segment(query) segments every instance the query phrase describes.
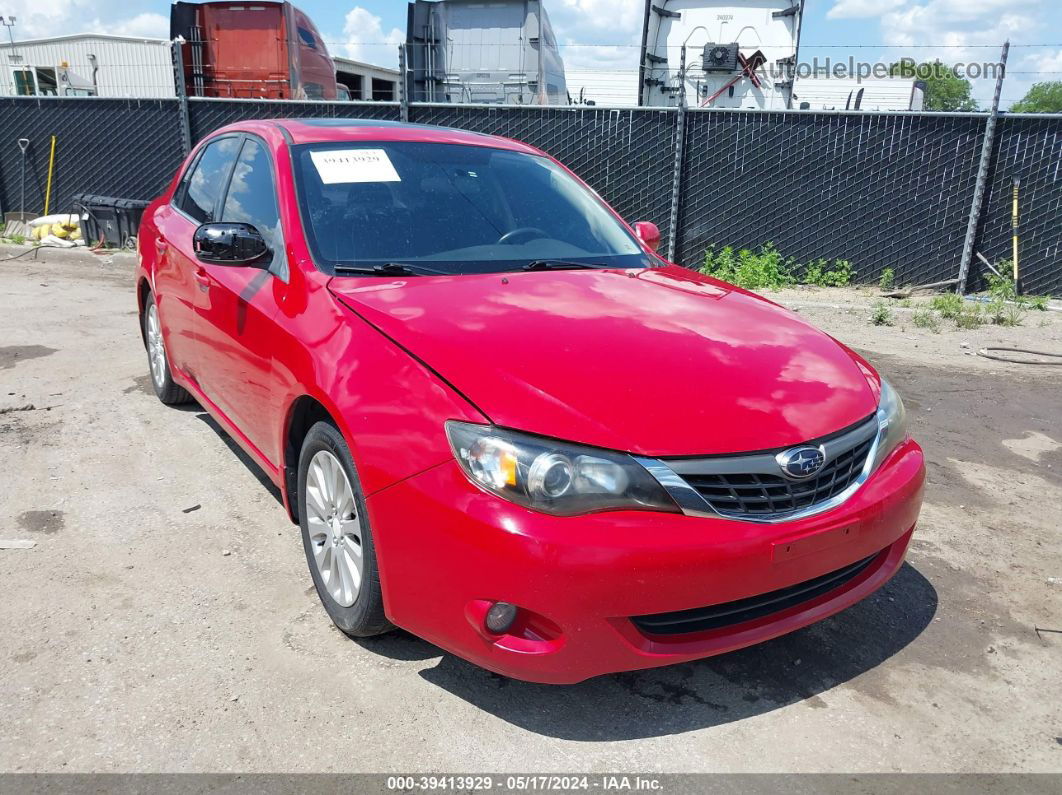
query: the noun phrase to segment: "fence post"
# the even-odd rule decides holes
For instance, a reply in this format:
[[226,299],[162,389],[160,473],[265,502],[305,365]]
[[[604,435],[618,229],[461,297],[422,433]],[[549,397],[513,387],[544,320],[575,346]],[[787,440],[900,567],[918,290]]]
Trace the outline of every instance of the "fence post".
[[679,97],[676,122],[671,204],[669,222],[668,254],[667,259],[672,262],[676,261],[678,230],[678,223],[680,207],[684,153],[686,103],[685,84],[686,48],[683,44],[680,60],[679,79]]
[[999,70],[995,87],[991,111],[986,121],[983,144],[972,204],[961,258],[956,290],[957,294],[964,295],[970,266],[973,258],[977,232],[983,207],[987,179],[991,164],[996,125],[998,118],[1002,87],[1010,46],[1008,40],[1003,46]]
[[408,122],[410,118],[409,79],[408,71],[409,67],[408,56],[408,43],[403,43],[399,45],[399,68],[400,76],[399,85],[400,119],[403,122]]
[[191,151],[192,145],[188,100],[184,69],[184,42],[182,38],[178,37],[172,41],[172,53],[175,81],[179,110],[179,123],[182,151],[186,155]]

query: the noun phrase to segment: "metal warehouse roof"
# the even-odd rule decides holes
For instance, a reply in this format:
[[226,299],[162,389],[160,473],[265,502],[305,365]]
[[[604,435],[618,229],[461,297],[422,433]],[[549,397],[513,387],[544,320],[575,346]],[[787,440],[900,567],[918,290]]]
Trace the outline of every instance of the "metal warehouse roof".
[[18,48],[24,46],[38,44],[47,44],[59,42],[89,39],[130,42],[135,43],[151,43],[163,45],[169,45],[169,40],[160,38],[128,36],[102,33],[78,33],[76,34],[67,34],[58,36],[16,40],[13,45],[10,41],[0,42],[0,48]]

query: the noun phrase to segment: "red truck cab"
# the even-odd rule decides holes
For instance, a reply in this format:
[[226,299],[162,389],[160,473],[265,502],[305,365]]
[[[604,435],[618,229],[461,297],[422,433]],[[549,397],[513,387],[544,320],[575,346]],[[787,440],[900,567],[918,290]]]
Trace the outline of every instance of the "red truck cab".
[[318,31],[310,18],[290,3],[265,1],[252,4],[225,2],[194,3],[177,1],[171,8],[171,38],[184,38],[183,66],[187,93],[192,96],[267,99],[299,99],[336,100],[337,92],[334,64]]

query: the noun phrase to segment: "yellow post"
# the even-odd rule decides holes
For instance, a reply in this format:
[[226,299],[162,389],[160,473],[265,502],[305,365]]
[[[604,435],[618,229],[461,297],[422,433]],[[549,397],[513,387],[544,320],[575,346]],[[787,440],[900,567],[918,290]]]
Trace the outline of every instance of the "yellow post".
[[1013,276],[1016,292],[1020,292],[1019,283],[1019,200],[1020,179],[1014,179],[1013,186],[1012,229],[1012,256]]
[[43,215],[48,216],[50,201],[50,195],[53,177],[56,143],[56,135],[51,135],[51,145],[47,183]]

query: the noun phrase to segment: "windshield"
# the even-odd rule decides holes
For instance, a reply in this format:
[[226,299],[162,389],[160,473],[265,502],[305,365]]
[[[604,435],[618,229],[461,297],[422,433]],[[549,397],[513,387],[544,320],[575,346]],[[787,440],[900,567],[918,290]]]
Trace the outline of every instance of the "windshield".
[[652,264],[636,240],[594,195],[548,158],[509,151],[468,145],[398,142],[299,145],[294,151],[297,188],[309,244],[320,265],[334,274],[338,266],[369,268],[390,263],[419,264],[423,272],[476,273],[517,269],[537,261],[554,260],[612,267],[646,267]]

